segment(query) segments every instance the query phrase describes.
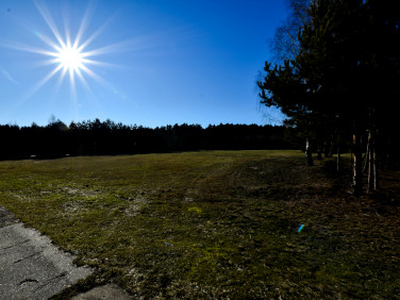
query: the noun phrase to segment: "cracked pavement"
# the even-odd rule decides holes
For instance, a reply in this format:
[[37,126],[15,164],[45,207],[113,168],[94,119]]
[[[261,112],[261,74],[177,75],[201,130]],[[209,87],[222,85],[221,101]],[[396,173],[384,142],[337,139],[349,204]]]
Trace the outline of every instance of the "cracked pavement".
[[51,240],[34,229],[24,227],[24,225],[16,220],[11,212],[0,206],[0,299],[47,299],[60,292],[70,285],[75,283],[79,280],[85,278],[93,272],[87,267],[76,267],[73,263],[73,256],[61,251],[51,243]]

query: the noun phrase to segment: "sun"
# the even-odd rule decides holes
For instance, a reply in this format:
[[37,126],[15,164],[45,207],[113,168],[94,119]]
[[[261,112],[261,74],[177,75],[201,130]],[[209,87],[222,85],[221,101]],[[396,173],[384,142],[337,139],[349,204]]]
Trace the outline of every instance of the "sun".
[[120,65],[98,60],[98,57],[106,54],[117,53],[142,49],[146,49],[154,47],[151,41],[147,44],[141,44],[141,39],[135,38],[109,44],[102,44],[99,38],[111,22],[111,18],[92,31],[90,24],[91,19],[94,14],[94,3],[89,3],[80,21],[74,18],[74,26],[70,26],[68,11],[61,11],[66,14],[60,19],[55,19],[47,7],[44,2],[33,0],[34,3],[48,28],[33,29],[32,32],[41,42],[40,46],[12,45],[8,44],[7,47],[23,51],[39,54],[43,60],[37,63],[40,66],[50,67],[49,72],[39,79],[29,90],[24,97],[24,101],[30,97],[49,81],[58,77],[55,86],[55,91],[59,91],[61,87],[64,83],[70,87],[71,100],[77,103],[77,88],[83,88],[91,98],[95,94],[91,87],[92,82],[95,82],[105,89],[115,94],[116,88],[94,70],[102,68],[122,67]]
[[93,67],[110,66],[112,65],[93,59],[94,56],[110,53],[112,49],[117,47],[112,44],[98,48],[94,48],[90,46],[91,42],[97,38],[104,29],[107,24],[107,22],[92,33],[86,31],[89,26],[89,21],[90,17],[93,13],[93,6],[89,5],[86,10],[76,32],[72,32],[66,17],[64,20],[64,31],[60,30],[56,21],[44,3],[34,1],[35,5],[42,16],[52,35],[48,36],[45,33],[34,30],[35,35],[45,44],[45,48],[25,47],[19,49],[22,50],[40,54],[47,58],[43,61],[43,65],[50,65],[54,66],[51,71],[34,86],[29,93],[29,95],[34,93],[59,73],[59,78],[55,87],[58,90],[65,79],[69,81],[71,95],[73,100],[76,101],[76,83],[80,82],[81,86],[92,96],[93,92],[87,80],[92,79],[107,89],[109,84],[99,75],[93,70]]
[[60,47],[57,47],[57,51],[59,51],[55,53],[55,62],[59,63],[60,66],[66,71],[72,72],[76,72],[80,70],[84,67],[85,60],[84,57],[84,53],[81,52],[79,48],[69,45],[64,45]]

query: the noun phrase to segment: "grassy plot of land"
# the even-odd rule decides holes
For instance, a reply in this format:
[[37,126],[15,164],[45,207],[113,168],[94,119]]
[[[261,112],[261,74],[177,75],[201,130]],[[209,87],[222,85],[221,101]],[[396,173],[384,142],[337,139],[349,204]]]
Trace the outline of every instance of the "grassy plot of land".
[[[0,162],[0,204],[10,209],[24,222],[47,235],[63,249],[77,255],[77,263],[89,265],[96,270],[95,275],[77,287],[83,289],[109,281],[117,283],[133,295],[143,298],[227,298],[233,299],[256,298],[366,298],[377,299],[400,298],[400,274],[399,270],[400,246],[399,174],[386,172],[382,183],[388,192],[382,195],[355,197],[345,193],[344,183],[348,182],[347,174],[334,175],[334,161],[325,160],[312,167],[307,167],[302,153],[295,151],[209,151],[202,152],[105,157],[72,157],[54,160],[33,160]],[[70,289],[63,296],[76,290]],[[303,229],[297,232],[302,223]]]

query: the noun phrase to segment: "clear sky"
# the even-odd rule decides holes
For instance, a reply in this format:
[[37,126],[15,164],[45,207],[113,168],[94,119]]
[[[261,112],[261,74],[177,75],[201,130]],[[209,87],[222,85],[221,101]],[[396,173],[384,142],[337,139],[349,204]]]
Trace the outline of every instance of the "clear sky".
[[283,118],[279,112],[261,107],[257,96],[256,81],[265,61],[271,58],[268,45],[276,29],[287,16],[285,0],[110,0],[89,1],[83,0],[57,1],[0,0],[0,124],[30,125],[34,122],[40,125],[46,125],[52,115],[64,122],[100,119],[152,127],[185,123],[203,125],[226,123],[243,124],[278,124]]

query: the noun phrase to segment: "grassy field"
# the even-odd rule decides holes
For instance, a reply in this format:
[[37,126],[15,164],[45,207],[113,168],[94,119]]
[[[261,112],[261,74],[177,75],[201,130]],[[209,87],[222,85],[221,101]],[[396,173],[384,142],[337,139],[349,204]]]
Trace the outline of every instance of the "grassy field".
[[[50,237],[55,244],[77,256],[76,263],[90,265],[96,274],[58,296],[63,299],[75,293],[109,281],[116,283],[138,298],[266,299],[343,298],[400,299],[400,245],[399,172],[384,172],[382,186],[387,188],[385,193],[355,198],[346,192],[345,183],[349,182],[348,174],[335,175],[334,160],[317,161],[316,167],[307,167],[303,153],[296,151],[208,151],[186,153],[96,157],[71,157],[53,160],[0,161],[0,204],[13,211],[19,219]],[[303,229],[298,233],[298,227],[303,224]]]

